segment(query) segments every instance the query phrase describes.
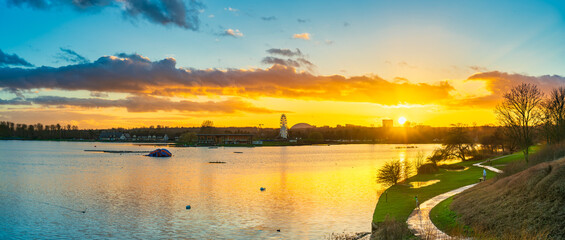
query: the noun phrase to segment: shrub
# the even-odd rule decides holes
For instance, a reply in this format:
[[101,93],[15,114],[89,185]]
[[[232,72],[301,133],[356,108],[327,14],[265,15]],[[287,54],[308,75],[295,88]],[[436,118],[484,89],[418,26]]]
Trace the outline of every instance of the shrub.
[[437,166],[433,163],[428,163],[421,165],[417,170],[418,174],[430,174],[435,173],[439,170]]
[[397,183],[401,180],[402,176],[402,163],[398,160],[390,160],[392,161],[387,161],[384,166],[383,166],[378,170],[377,177],[377,182],[386,184],[393,185]]
[[377,227],[375,231],[371,234],[371,239],[389,240],[410,239],[413,235],[408,228],[407,223],[403,221],[398,221],[393,218],[389,218],[389,216],[386,216],[385,221],[380,223],[377,223]]

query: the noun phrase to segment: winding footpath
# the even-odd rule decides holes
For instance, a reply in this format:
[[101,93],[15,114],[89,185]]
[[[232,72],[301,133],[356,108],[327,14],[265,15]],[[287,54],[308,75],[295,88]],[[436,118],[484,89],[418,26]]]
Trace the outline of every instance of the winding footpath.
[[[451,239],[451,237],[437,228],[433,223],[430,218],[430,213],[431,209],[444,200],[450,197],[468,189],[478,184],[479,183],[475,183],[470,185],[464,186],[454,190],[441,194],[430,199],[420,204],[420,208],[415,208],[410,215],[407,221],[408,227],[415,235],[422,239]],[[483,163],[491,161],[496,160],[503,157],[491,159],[478,163],[472,165],[474,166],[484,168],[497,173],[502,173],[503,171],[493,167],[487,166],[482,165]]]

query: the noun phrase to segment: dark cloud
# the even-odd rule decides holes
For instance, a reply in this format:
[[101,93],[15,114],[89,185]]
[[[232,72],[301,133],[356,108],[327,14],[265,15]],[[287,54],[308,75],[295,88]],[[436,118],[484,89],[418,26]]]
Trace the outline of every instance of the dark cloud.
[[[405,104],[430,104],[451,98],[452,86],[445,82],[434,85],[421,83],[417,84],[408,82],[392,83],[376,76],[345,77],[340,75],[324,76],[317,76],[307,72],[297,72],[296,68],[288,65],[297,64],[308,65],[307,59],[293,59],[297,63],[286,64],[276,64],[267,69],[229,69],[225,70],[211,69],[206,70],[177,68],[175,58],[167,58],[156,62],[137,54],[118,54],[118,56],[104,56],[93,62],[66,66],[56,68],[43,66],[31,69],[9,68],[0,68],[0,88],[19,90],[41,89],[84,90],[99,92],[115,92],[130,93],[138,95],[149,94],[160,96],[215,95],[249,97],[259,97],[263,96],[274,97],[345,101],[350,102],[368,102],[388,105]],[[269,59],[265,61],[276,61],[276,59]]]
[[167,99],[147,96],[132,96],[124,99],[114,100],[95,98],[72,98],[56,96],[41,96],[34,98],[5,100],[0,99],[0,104],[5,105],[26,105],[35,104],[45,106],[70,106],[84,108],[108,108],[112,107],[121,108],[126,108],[128,112],[152,112],[163,111],[168,112],[172,111],[189,112],[211,112],[228,113],[241,112],[264,113],[272,113],[272,111],[264,108],[256,107],[247,102],[236,99],[231,99],[223,101],[213,102],[215,101],[200,102],[188,101],[184,100],[180,101],[171,101]]
[[198,16],[204,5],[198,1],[192,0],[187,4],[182,0],[7,0],[8,6],[28,7],[36,9],[51,9],[59,7],[69,6],[78,11],[98,11],[103,8],[108,7],[116,7],[123,10],[124,16],[134,18],[140,16],[154,23],[165,25],[173,25],[187,29],[194,30],[198,30],[200,22]]
[[265,51],[268,53],[274,55],[280,55],[288,57],[293,57],[297,56],[301,57],[304,56],[301,51],[297,48],[296,51],[293,51],[289,49],[282,49],[276,48],[272,48]]
[[343,26],[345,27],[349,27],[350,25],[350,23],[348,22],[343,22]]
[[270,16],[268,17],[261,17],[262,20],[267,21],[273,21],[278,19],[274,16]]
[[25,100],[21,98],[13,98],[15,99],[8,100],[0,99],[0,105],[31,105],[31,103],[30,102]]
[[4,53],[0,48],[0,67],[7,66],[7,65],[20,66],[32,67],[33,65],[28,62],[22,58],[15,54],[8,54]]
[[301,67],[303,65],[299,62],[291,59],[283,59],[275,57],[269,57],[271,56],[263,58],[262,63],[271,65],[275,64],[292,67],[297,68]]
[[71,63],[88,63],[89,61],[88,59],[82,56],[74,51],[70,49],[61,48],[59,49],[63,52],[61,53],[59,53],[56,57],[61,60]]

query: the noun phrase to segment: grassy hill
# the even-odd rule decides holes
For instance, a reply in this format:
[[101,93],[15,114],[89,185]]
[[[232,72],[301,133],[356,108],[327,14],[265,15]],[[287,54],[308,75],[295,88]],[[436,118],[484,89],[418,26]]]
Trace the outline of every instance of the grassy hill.
[[558,160],[539,164],[507,177],[491,180],[477,186],[454,197],[450,207],[457,215],[457,222],[471,227],[477,233],[482,233],[495,238],[507,238],[511,236],[519,239],[538,238],[565,239],[565,158]]

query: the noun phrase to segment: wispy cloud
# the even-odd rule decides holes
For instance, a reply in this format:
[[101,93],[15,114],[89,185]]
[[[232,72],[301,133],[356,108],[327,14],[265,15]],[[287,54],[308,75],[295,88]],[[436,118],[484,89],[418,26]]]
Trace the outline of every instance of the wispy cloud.
[[238,29],[232,30],[234,29],[227,29],[220,35],[227,36],[231,36],[235,38],[243,37],[244,36],[242,32],[241,33]]
[[303,56],[302,52],[297,47],[296,51],[293,51],[289,49],[272,48],[265,51],[267,52],[267,53],[275,55],[279,55],[289,57],[299,56]]
[[270,16],[268,17],[261,17],[262,20],[267,21],[273,21],[278,19],[274,16]]
[[299,18],[298,17],[297,22],[301,23],[305,23],[310,21],[310,19],[303,19]]
[[204,7],[202,3],[195,0],[189,0],[187,5],[184,0],[79,0],[75,1],[45,0],[8,0],[8,6],[27,7],[38,9],[47,10],[62,6],[68,6],[80,12],[96,12],[102,8],[118,6],[126,17],[133,18],[140,16],[153,23],[165,25],[173,25],[187,29],[194,30],[198,30],[200,21],[198,15]]
[[226,7],[228,8],[224,8],[224,10],[232,12],[237,12],[240,10],[230,7]]
[[294,34],[293,37],[295,39],[311,40],[310,39],[310,34],[308,33],[302,33],[298,34]]
[[89,61],[88,59],[81,55],[70,49],[61,48],[59,49],[63,52],[58,54],[57,54],[56,58],[71,63],[88,63]]
[[223,101],[213,101],[199,102],[182,100],[180,101],[172,101],[168,99],[146,96],[132,96],[124,99],[114,100],[95,98],[75,98],[55,96],[42,96],[34,98],[5,100],[0,99],[0,105],[28,105],[35,104],[45,106],[56,106],[54,107],[68,106],[84,108],[126,108],[128,112],[152,112],[163,111],[168,112],[172,111],[187,112],[212,112],[229,113],[240,112],[263,113],[272,113],[272,111],[264,108],[256,107],[247,102],[234,98]]
[[31,67],[34,66],[22,58],[15,54],[8,54],[4,53],[0,48],[0,67],[5,66],[11,65],[14,66],[20,66]]
[[469,66],[470,69],[476,72],[485,72],[489,70],[485,67],[478,66],[474,65],[475,66]]

